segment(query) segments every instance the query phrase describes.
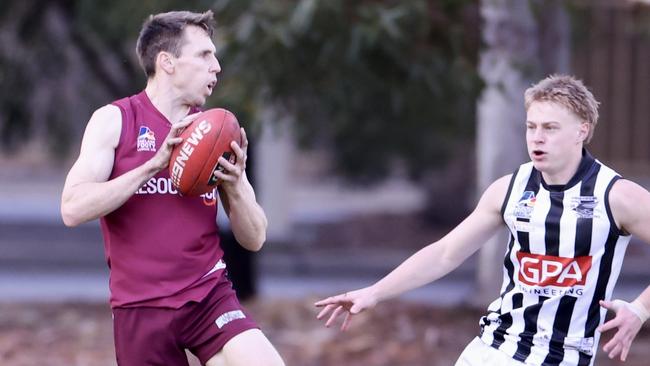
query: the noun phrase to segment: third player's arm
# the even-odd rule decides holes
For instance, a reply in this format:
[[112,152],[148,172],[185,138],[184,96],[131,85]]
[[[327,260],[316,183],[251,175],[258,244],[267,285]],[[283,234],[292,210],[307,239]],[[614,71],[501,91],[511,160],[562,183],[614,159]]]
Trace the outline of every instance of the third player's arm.
[[436,280],[442,277],[457,267],[480,247],[503,226],[500,210],[506,194],[508,184],[511,176],[506,176],[496,181],[486,190],[474,211],[452,231],[437,242],[431,244],[417,252],[401,264],[393,271],[373,285],[365,288],[330,297],[315,303],[317,307],[324,307],[316,318],[321,319],[329,316],[325,326],[330,326],[339,315],[346,314],[341,327],[342,331],[348,328],[353,315],[375,306],[377,302],[393,297]]
[[496,181],[485,191],[476,208],[468,217],[449,233],[441,239],[425,247],[410,257],[388,275],[372,286],[372,291],[378,301],[393,297],[410,290],[427,284],[440,278],[456,268],[478,249],[503,226],[500,210],[507,190],[510,176],[506,176]]

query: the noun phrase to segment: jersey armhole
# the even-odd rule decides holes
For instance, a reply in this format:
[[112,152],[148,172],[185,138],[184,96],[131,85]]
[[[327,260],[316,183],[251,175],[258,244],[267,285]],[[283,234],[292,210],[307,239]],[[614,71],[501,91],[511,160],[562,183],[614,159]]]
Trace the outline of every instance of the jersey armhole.
[[[117,156],[121,155],[124,144],[124,139],[126,138],[127,124],[129,120],[127,117],[127,112],[123,105],[118,101],[111,103],[111,105],[116,106],[120,110],[121,118],[121,123],[120,134],[117,145],[114,151],[114,162],[117,161]],[[116,166],[115,162],[109,177],[109,179],[114,178],[114,174]],[[127,102],[131,103],[130,102],[127,98]]]
[[622,178],[616,174],[611,180],[606,188],[604,196],[605,202],[604,202],[607,215],[613,232],[620,236],[629,236],[630,234],[620,229],[617,225],[612,213],[609,201],[609,196],[611,189],[616,181]]
[[505,222],[505,213],[507,205],[508,201],[509,203],[509,198],[511,194],[513,186],[519,170],[519,168],[517,168],[513,173],[511,178],[509,184],[505,197],[500,210],[502,220]]
[[126,124],[125,122],[127,121],[126,111],[123,106],[117,103],[114,103],[110,105],[112,105],[118,107],[120,111],[121,115],[121,123],[120,136],[118,140],[118,144],[116,147],[116,151],[122,144],[123,140],[125,136]]

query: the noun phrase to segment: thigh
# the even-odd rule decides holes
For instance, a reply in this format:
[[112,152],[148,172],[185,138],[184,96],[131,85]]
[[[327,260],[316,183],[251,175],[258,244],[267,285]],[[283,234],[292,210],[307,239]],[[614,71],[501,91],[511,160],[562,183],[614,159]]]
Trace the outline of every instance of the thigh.
[[284,362],[277,351],[263,333],[258,329],[251,329],[235,336],[226,343],[220,353],[216,355],[207,362],[206,366],[248,366],[252,365],[267,366],[283,366]]
[[484,343],[480,338],[476,337],[464,350],[454,366],[522,366],[525,364],[513,359],[506,354]]
[[204,364],[216,354],[234,337],[246,331],[258,328],[257,324],[244,309],[237,298],[230,282],[226,279],[221,279],[205,299],[198,303],[190,304],[184,308],[185,315],[179,320],[183,325],[181,336],[184,345]]
[[467,345],[459,357],[454,366],[469,366],[482,365],[484,360],[484,356],[482,353],[482,349],[481,344],[476,342],[482,342],[477,336]]
[[174,309],[157,308],[127,308],[123,309],[113,309],[113,313],[115,348],[118,366],[188,366],[188,361],[184,350],[177,343],[173,326]]

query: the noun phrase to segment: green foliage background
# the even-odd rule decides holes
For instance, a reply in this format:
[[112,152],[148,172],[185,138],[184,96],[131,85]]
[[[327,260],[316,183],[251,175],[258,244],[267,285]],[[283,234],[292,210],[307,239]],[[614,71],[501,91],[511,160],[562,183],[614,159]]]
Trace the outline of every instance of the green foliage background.
[[221,90],[242,101],[257,86],[257,93],[275,106],[295,117],[295,130],[302,145],[332,144],[338,167],[347,176],[367,182],[386,175],[391,167],[401,163],[414,178],[424,169],[439,166],[460,143],[466,143],[473,131],[475,102],[481,83],[475,70],[478,46],[478,19],[476,5],[473,1],[330,1],[308,0],[293,2],[275,0],[263,2],[249,1],[220,1],[229,23],[224,30],[224,69],[227,75],[236,75],[235,86],[228,85]]
[[148,14],[177,9],[201,11],[212,8],[220,25],[215,39],[223,69],[213,103],[231,109],[249,126],[257,121],[262,106],[271,106],[276,112],[292,116],[295,134],[303,147],[318,146],[332,148],[338,170],[356,181],[376,181],[397,165],[415,178],[442,165],[451,152],[470,141],[474,126],[475,101],[482,85],[476,71],[479,42],[478,1],[465,0],[425,1],[302,0],[126,1],[61,0],[57,1],[11,0],[0,5],[0,34],[12,41],[0,49],[0,130],[4,153],[18,152],[24,140],[42,139],[58,157],[65,157],[80,138],[84,125],[92,110],[116,98],[136,92],[146,83],[134,55],[135,40],[142,22]]

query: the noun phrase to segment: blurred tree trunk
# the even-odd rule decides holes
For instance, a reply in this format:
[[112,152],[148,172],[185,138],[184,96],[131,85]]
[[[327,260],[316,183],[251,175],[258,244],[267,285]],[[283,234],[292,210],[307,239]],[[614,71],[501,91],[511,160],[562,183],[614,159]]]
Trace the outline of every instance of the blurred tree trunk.
[[[528,160],[526,151],[524,123],[526,116],[523,93],[529,86],[550,72],[567,72],[569,62],[568,57],[569,27],[568,18],[560,1],[482,0],[481,12],[484,22],[483,37],[485,45],[480,62],[480,74],[486,84],[478,103],[477,116],[477,191],[482,192],[494,181],[500,177],[512,173],[516,167]],[[476,304],[483,306],[497,296],[502,279],[502,262],[508,239],[506,230],[488,240],[479,253],[479,261],[476,284],[477,288]]]
[[117,97],[134,91],[136,62],[134,57],[124,59],[122,50],[114,47],[106,42],[101,33],[86,25],[76,12],[76,3],[59,1],[43,2],[25,0],[2,4],[6,7],[0,16],[0,70],[9,70],[0,74],[0,82],[4,87],[0,92],[0,136],[3,152],[36,155],[38,161],[49,162],[67,158],[72,146],[78,146],[86,123],[93,109]]

